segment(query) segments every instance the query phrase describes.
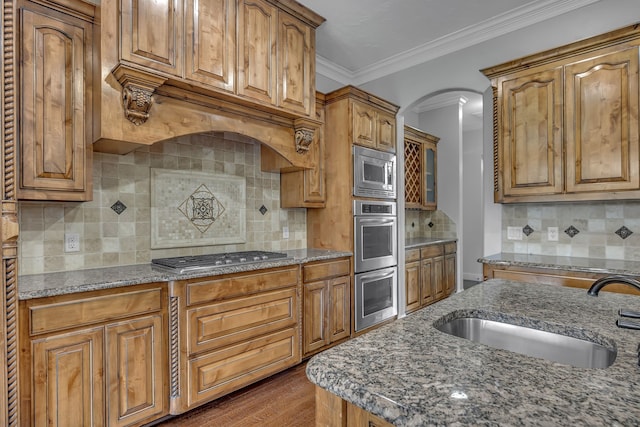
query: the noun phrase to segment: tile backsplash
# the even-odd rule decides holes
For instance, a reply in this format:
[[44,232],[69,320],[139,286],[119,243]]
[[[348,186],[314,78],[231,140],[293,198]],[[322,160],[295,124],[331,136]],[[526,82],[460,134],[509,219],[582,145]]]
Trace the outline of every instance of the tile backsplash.
[[[502,205],[502,252],[512,253],[598,258],[640,261],[640,201],[621,201],[617,202],[591,202],[552,204],[553,203]],[[509,239],[509,226],[522,230],[528,227],[521,235],[522,240]],[[558,227],[557,241],[549,240],[548,227]]]
[[[93,153],[93,175],[94,201],[81,203],[45,202],[19,202],[20,239],[19,244],[19,275],[145,263],[154,258],[247,250],[286,250],[306,247],[306,209],[280,209],[280,174],[260,171],[260,143],[236,134],[212,133],[178,138],[141,148],[126,155]],[[150,173],[153,168],[200,172],[246,178],[246,243],[158,249],[151,249],[151,198]],[[80,252],[64,252],[64,233],[77,233],[80,237]],[[286,225],[289,229],[289,239],[282,239],[282,229]]]
[[413,209],[405,209],[405,239],[422,237],[429,238],[456,238],[456,225],[444,212],[439,210],[433,211],[425,211]]

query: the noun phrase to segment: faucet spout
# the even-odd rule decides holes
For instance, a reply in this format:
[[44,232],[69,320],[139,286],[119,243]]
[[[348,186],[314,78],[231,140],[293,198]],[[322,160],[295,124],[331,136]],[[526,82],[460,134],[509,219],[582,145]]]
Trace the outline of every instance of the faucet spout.
[[595,281],[591,286],[588,291],[588,295],[593,296],[598,296],[599,291],[604,287],[609,284],[614,283],[619,283],[629,285],[634,287],[640,291],[640,281],[630,276],[620,275],[609,275],[601,278]]

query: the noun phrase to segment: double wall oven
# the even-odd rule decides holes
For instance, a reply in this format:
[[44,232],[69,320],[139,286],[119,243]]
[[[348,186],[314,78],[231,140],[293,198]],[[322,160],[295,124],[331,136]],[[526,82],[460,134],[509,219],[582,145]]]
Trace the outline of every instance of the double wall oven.
[[354,147],[354,196],[363,198],[353,200],[354,228],[354,286],[355,332],[360,331],[397,315],[398,309],[397,284],[397,223],[395,155],[361,147]]

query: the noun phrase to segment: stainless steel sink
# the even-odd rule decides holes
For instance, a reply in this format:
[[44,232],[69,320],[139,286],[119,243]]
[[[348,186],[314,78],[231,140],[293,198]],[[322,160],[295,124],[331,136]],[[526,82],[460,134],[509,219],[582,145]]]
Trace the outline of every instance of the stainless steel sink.
[[610,347],[586,340],[503,322],[473,317],[457,317],[440,324],[434,323],[436,329],[451,335],[469,340],[495,348],[507,350],[529,356],[541,358],[577,367],[590,368],[607,368],[616,360],[617,350],[614,345]]

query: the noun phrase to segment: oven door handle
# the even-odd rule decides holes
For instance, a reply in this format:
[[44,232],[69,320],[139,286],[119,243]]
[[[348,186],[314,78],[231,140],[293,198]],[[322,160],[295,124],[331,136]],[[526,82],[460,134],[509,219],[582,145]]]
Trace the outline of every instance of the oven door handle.
[[378,225],[390,224],[394,224],[396,222],[396,218],[359,218],[358,221],[361,224],[373,224],[371,223]]
[[359,276],[363,279],[368,279],[366,280],[374,279],[378,279],[390,276],[393,276],[394,270],[393,272],[393,268],[388,268],[390,269],[384,269],[384,271],[379,271],[368,273],[360,273]]

